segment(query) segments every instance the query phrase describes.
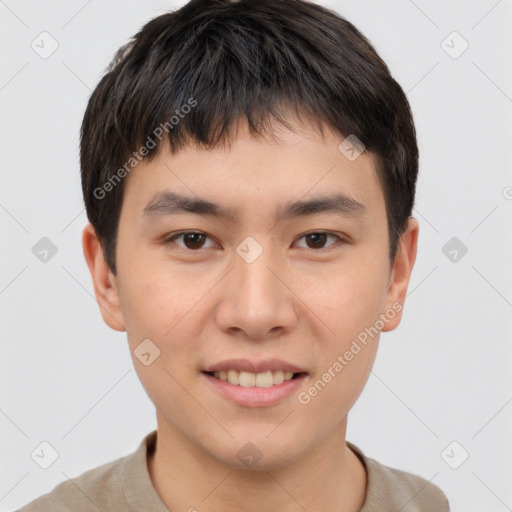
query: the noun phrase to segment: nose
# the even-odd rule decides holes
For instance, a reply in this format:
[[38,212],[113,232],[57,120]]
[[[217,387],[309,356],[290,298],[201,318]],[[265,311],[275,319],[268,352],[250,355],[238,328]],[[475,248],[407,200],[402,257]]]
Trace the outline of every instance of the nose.
[[280,265],[275,256],[270,250],[265,250],[253,261],[245,259],[236,254],[233,261],[233,268],[227,275],[219,295],[220,299],[216,309],[216,322],[219,329],[229,334],[255,341],[281,336],[286,332],[293,330],[298,321],[298,315],[297,298],[293,291],[290,274],[286,269],[284,265]]

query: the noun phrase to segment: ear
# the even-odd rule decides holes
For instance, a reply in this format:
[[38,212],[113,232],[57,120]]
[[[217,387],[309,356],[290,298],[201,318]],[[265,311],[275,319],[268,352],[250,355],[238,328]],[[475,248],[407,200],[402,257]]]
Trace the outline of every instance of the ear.
[[385,324],[382,332],[390,331],[396,328],[400,323],[408,286],[411,274],[416,258],[419,227],[418,221],[414,217],[409,217],[407,229],[401,236],[389,280],[386,301],[386,307],[385,311],[395,311],[396,315]]
[[120,305],[117,282],[116,278],[105,261],[102,248],[93,226],[89,223],[84,229],[82,235],[82,243],[84,256],[90,271],[93,282],[95,294],[104,322],[113,329],[119,331],[125,331],[125,324]]

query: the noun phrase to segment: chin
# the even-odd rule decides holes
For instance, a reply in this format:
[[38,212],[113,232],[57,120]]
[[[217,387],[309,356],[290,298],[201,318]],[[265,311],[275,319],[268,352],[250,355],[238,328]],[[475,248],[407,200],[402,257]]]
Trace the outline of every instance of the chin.
[[254,428],[239,434],[233,439],[226,440],[217,450],[208,449],[212,456],[222,463],[237,470],[245,470],[254,472],[263,471],[273,471],[281,469],[295,463],[305,455],[308,443],[302,436],[297,437],[284,430],[278,434],[277,431],[269,434],[273,429],[266,427],[263,432],[255,433]]

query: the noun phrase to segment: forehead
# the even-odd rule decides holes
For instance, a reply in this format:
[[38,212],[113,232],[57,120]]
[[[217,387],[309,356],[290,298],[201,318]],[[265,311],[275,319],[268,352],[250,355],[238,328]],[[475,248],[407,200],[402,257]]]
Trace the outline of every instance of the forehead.
[[377,162],[375,155],[366,151],[354,160],[349,160],[339,147],[344,137],[326,129],[323,136],[317,130],[300,127],[295,132],[277,127],[273,132],[273,137],[253,137],[245,130],[241,130],[228,146],[206,149],[191,144],[172,155],[169,146],[163,146],[156,157],[149,161],[141,161],[131,173],[125,187],[123,206],[137,210],[139,215],[156,218],[159,213],[185,211],[220,217],[232,221],[250,211],[251,215],[271,212],[275,218],[284,218],[324,208],[354,216],[367,215],[372,208],[384,203],[376,168]]

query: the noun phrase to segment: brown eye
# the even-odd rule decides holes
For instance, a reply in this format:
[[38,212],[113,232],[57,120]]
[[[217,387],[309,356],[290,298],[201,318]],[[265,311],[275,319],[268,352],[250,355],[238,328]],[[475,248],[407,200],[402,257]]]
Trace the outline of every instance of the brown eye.
[[205,235],[198,233],[188,233],[184,235],[184,239],[186,247],[190,249],[200,249],[204,243]]
[[343,242],[343,239],[336,235],[331,233],[321,232],[314,232],[302,236],[301,238],[303,238],[307,240],[306,244],[307,248],[315,250],[322,249],[328,249],[332,246],[337,245],[336,243],[332,243],[325,247],[325,244],[329,237],[333,237],[339,241],[339,242]]
[[327,234],[323,233],[314,233],[309,235],[308,236],[307,234],[306,239],[310,241],[312,245],[313,246],[309,248],[321,248],[325,243],[327,239]]
[[193,251],[199,250],[204,248],[205,241],[209,238],[206,234],[199,232],[180,232],[168,239],[166,243],[173,242],[177,239],[182,238],[184,245],[176,244],[180,247]]

